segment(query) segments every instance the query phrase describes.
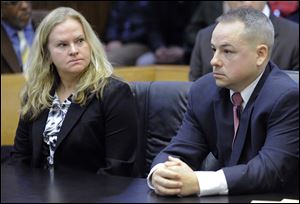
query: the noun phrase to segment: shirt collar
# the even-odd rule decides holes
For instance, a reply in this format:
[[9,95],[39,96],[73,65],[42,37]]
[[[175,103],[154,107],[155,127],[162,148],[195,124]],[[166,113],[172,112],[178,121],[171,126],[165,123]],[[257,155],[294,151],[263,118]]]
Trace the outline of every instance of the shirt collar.
[[[245,108],[250,98],[252,93],[253,93],[254,89],[256,86],[258,82],[262,76],[264,72],[264,70],[252,83],[243,90],[240,93],[243,99],[243,101],[242,105],[243,109]],[[231,99],[234,92],[235,91],[230,90],[230,99]]]
[[269,19],[270,16],[270,9],[268,5],[266,3],[262,11]]
[[74,94],[72,94],[61,103],[59,98],[57,94],[57,92],[55,92],[53,99],[52,105],[54,106],[58,106],[60,107],[62,105],[70,105],[72,102],[72,98]]
[[[18,30],[10,25],[10,24],[2,20],[1,19],[1,23],[4,28],[6,32],[9,36],[10,40],[13,36],[14,38],[14,35],[20,30]],[[27,24],[24,28],[23,31],[25,32],[29,30],[33,30],[32,22],[31,19],[30,19]]]

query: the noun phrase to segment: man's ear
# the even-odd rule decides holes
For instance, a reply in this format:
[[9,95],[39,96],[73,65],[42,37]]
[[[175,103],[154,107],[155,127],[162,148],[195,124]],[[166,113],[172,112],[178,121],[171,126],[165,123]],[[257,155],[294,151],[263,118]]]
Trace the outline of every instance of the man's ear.
[[268,58],[269,53],[269,49],[267,45],[263,44],[261,44],[257,46],[256,49],[257,56],[257,60],[256,62],[257,66],[261,66]]

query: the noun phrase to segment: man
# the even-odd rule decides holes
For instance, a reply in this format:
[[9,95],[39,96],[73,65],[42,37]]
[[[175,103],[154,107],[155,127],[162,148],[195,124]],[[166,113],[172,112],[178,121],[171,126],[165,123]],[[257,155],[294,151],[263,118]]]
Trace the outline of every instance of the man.
[[149,50],[147,43],[147,35],[148,29],[150,22],[149,14],[150,10],[150,2],[146,1],[114,1],[109,18],[108,25],[106,29],[105,39],[107,43],[105,47],[108,58],[111,63],[116,67],[121,66],[130,66],[135,65],[137,58]]
[[[271,21],[261,12],[255,9],[247,8],[241,8],[229,12],[221,17],[212,34],[211,46],[214,53],[211,63],[214,73],[209,73],[198,80],[192,85],[189,95],[187,111],[184,118],[183,123],[176,136],[172,138],[171,143],[155,157],[148,178],[149,187],[154,189],[158,195],[176,195],[183,196],[195,194],[203,195],[258,193],[285,189],[288,187],[295,188],[291,181],[296,182],[298,173],[299,153],[299,90],[298,85],[273,63],[269,61],[274,40],[274,30]],[[203,160],[210,151],[217,158],[221,168],[217,171],[198,171]],[[237,93],[240,104],[232,104],[236,99],[233,93]]]
[[[23,72],[22,67],[27,57],[29,48],[32,43],[34,36],[34,26],[31,20],[31,12],[32,14],[31,3],[28,1],[1,1],[1,74],[6,73],[14,73]],[[21,38],[19,34],[23,36],[23,40],[19,39]],[[21,43],[23,45],[20,47]]]
[[[268,6],[265,1],[225,1],[224,4],[225,12],[229,9],[235,9],[241,7],[251,7],[263,12],[267,16],[269,17],[273,24],[275,31],[275,40],[272,53],[271,60],[282,69],[299,70],[299,24],[293,22],[289,20],[279,17],[274,16],[270,11]],[[207,73],[211,72],[212,70],[210,63],[213,54],[210,50],[210,41],[212,32],[215,27],[215,24],[199,31],[197,36],[190,63],[190,69],[189,78],[192,82]]]
[[148,44],[151,50],[138,58],[136,64],[140,66],[152,64],[186,64],[188,60],[187,60],[185,55],[184,38],[184,28],[191,18],[192,14],[199,2],[193,1],[175,1],[171,3],[168,1],[151,1],[151,17],[152,21],[149,28],[147,32],[148,39]]

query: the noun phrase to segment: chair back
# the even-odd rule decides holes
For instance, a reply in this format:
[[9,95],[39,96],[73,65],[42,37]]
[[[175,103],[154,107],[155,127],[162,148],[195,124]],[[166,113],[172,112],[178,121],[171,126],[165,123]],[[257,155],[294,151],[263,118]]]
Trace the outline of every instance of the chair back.
[[142,177],[146,176],[150,169],[152,161],[157,154],[169,143],[172,137],[176,135],[176,133],[180,126],[187,106],[187,99],[189,90],[193,82],[176,82],[156,81],[154,82],[130,82],[135,99],[138,111],[139,123],[139,133],[137,166],[139,167]]

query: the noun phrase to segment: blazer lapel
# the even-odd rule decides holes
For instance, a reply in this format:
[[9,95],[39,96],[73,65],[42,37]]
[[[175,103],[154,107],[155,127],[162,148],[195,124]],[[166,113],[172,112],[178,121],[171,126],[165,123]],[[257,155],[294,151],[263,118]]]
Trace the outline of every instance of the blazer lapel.
[[47,111],[43,111],[43,112],[39,118],[33,123],[32,128],[32,135],[33,157],[36,157],[32,160],[34,161],[38,161],[38,157],[42,155],[43,134],[45,127],[49,111],[50,110],[45,110]]
[[71,104],[63,122],[63,124],[60,131],[57,139],[56,148],[60,145],[63,140],[71,130],[76,123],[77,123],[81,116],[87,108],[93,97],[94,96],[90,96],[87,102],[84,106],[80,106],[79,104],[73,103]]

